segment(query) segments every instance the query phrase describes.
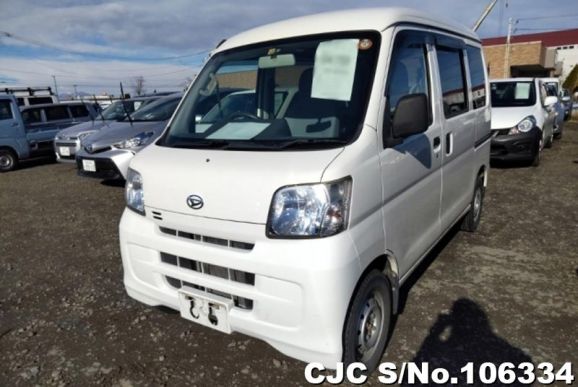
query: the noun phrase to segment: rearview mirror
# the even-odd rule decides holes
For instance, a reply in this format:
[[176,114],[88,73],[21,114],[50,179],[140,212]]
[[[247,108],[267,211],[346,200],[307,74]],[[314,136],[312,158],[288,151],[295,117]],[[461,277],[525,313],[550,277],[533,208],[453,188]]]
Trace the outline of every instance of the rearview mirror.
[[258,68],[261,69],[275,68],[293,66],[296,64],[296,60],[294,54],[280,54],[282,55],[268,56],[264,56],[259,58],[258,63]]
[[422,93],[420,94],[413,94],[402,97],[399,101],[396,108],[392,124],[392,134],[394,138],[401,139],[416,134],[425,132],[428,127],[428,103],[427,96]]

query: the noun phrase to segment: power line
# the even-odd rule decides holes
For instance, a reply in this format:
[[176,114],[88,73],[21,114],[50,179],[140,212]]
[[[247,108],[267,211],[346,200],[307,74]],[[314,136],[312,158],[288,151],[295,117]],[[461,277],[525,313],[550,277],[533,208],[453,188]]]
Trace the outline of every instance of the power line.
[[529,20],[539,20],[544,19],[563,18],[574,18],[578,17],[578,14],[573,14],[575,15],[560,15],[544,16],[536,17],[520,18],[516,19],[520,21]]
[[[195,70],[191,68],[182,69],[169,72],[149,74],[142,74],[139,72],[135,72],[130,75],[120,75],[113,77],[108,77],[98,76],[99,79],[109,80],[113,80],[124,79],[136,76],[141,75],[146,78],[156,78],[174,74],[184,72],[189,72],[194,73]],[[0,68],[0,70],[27,74],[40,75],[47,75],[45,76],[55,75],[59,77],[74,79],[94,79],[96,76],[78,75],[63,74],[52,72],[43,72],[22,70],[16,69],[4,68]]]
[[44,42],[29,38],[16,35],[6,31],[0,31],[0,35],[9,38],[41,47],[59,51],[70,54],[87,56],[104,59],[112,59],[117,58],[128,60],[156,61],[167,60],[172,60],[197,56],[209,53],[211,50],[204,50],[189,54],[165,57],[126,57],[114,55],[102,54],[79,51],[67,49]]

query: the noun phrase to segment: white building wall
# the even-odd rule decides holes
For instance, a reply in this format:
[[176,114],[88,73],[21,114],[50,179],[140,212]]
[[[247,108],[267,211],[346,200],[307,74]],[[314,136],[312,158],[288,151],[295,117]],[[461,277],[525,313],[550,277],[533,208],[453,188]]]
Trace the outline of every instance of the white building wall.
[[557,54],[556,61],[563,63],[562,69],[562,73],[560,78],[562,82],[564,81],[570,72],[578,63],[578,43],[574,44],[562,46],[557,47]]

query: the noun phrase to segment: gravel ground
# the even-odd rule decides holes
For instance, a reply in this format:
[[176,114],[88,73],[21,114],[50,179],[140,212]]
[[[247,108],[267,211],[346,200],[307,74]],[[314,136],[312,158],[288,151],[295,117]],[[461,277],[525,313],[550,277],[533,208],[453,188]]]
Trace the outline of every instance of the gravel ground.
[[[122,186],[76,176],[74,166],[35,162],[11,173],[0,175],[0,386],[55,385],[85,386],[92,385],[143,386],[171,385],[304,385],[304,364],[284,356],[264,343],[239,334],[226,335],[186,322],[177,314],[140,304],[126,296],[122,283],[122,270],[118,244],[117,225],[124,206]],[[578,364],[578,124],[567,124],[564,138],[545,151],[541,167],[499,166],[492,168],[480,230],[474,234],[450,232],[404,287],[404,310],[398,319],[384,361],[428,361],[432,366],[444,366],[454,374],[468,361],[481,362],[553,362],[556,368],[569,361]],[[369,384],[378,384],[374,374]]]

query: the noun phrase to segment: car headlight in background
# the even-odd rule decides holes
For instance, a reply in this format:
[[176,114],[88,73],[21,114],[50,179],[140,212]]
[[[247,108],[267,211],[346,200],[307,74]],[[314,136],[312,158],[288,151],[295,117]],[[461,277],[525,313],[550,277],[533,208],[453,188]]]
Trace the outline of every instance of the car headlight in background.
[[279,189],[274,195],[269,213],[267,232],[268,237],[275,238],[314,238],[325,237],[337,234],[347,228],[350,203],[352,181],[349,177],[338,181],[318,184],[289,186]]
[[536,121],[534,117],[532,116],[528,116],[518,123],[515,127],[511,128],[507,134],[512,135],[529,132],[533,128],[536,126]]
[[136,212],[142,215],[145,215],[144,202],[144,198],[143,183],[141,175],[136,171],[129,168],[128,170],[125,189],[125,196],[127,207]]
[[148,141],[153,135],[153,132],[143,132],[127,140],[122,141],[112,145],[115,147],[121,149],[125,149],[134,148],[145,145]]

